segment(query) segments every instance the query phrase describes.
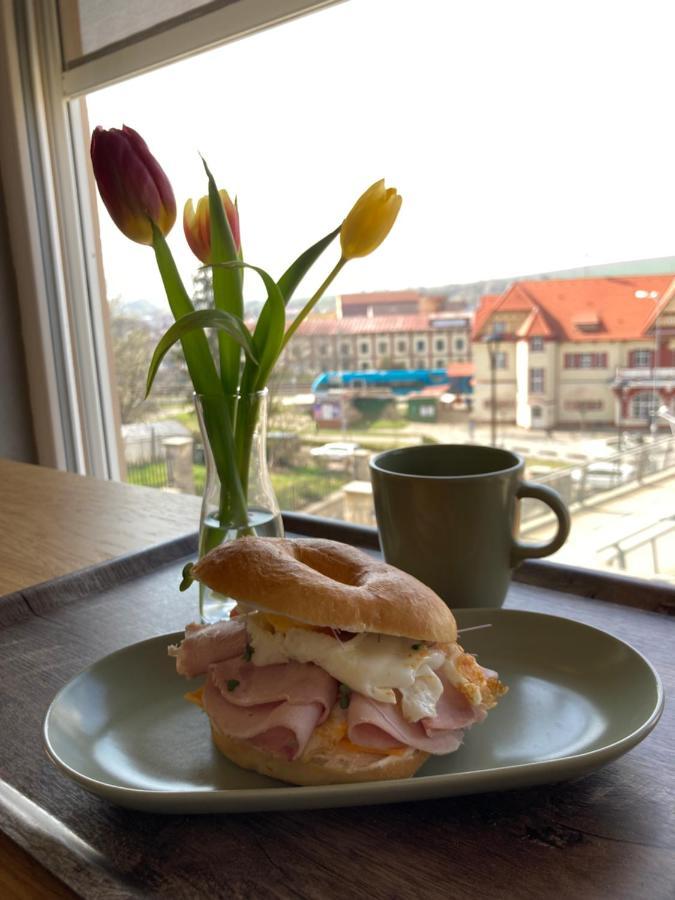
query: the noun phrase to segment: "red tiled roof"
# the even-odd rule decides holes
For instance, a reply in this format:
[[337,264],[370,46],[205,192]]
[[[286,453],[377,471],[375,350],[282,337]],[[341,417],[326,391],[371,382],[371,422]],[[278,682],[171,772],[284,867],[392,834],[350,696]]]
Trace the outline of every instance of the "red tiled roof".
[[472,330],[472,340],[475,340],[492,311],[502,295],[483,295],[480,299],[474,319]]
[[332,319],[310,316],[299,326],[298,333],[306,337],[325,335],[325,336],[358,335],[376,333],[427,331],[431,330],[429,314],[411,314],[409,315],[390,315],[374,317],[356,316],[340,319]]
[[402,291],[379,292],[366,292],[354,294],[347,294],[339,295],[339,299],[344,306],[357,305],[363,304],[372,305],[400,302],[416,302],[424,296],[419,291],[411,290],[400,290]]
[[500,298],[483,297],[475,319],[472,337],[476,341],[490,331],[486,327],[490,318],[497,312],[522,312],[530,314],[518,330],[517,337],[544,336],[563,341],[586,342],[636,340],[644,337],[657,309],[661,307],[663,297],[673,280],[673,276],[637,276],[541,281],[526,281],[513,284]]

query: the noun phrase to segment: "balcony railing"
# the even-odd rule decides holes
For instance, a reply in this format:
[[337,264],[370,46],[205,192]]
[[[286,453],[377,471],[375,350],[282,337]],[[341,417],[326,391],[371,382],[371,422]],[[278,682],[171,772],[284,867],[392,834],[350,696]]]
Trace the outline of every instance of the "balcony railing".
[[622,382],[637,382],[641,384],[651,384],[656,383],[657,386],[671,386],[675,381],[675,367],[658,367],[654,368],[646,367],[635,367],[631,368],[617,368],[614,383],[615,386]]

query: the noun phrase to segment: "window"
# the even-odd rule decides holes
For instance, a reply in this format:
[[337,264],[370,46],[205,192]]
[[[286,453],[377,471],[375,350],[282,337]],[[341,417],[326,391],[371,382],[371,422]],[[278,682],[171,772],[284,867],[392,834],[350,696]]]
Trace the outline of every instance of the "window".
[[596,400],[590,399],[588,400],[581,400],[565,401],[564,406],[565,410],[570,411],[582,412],[602,410],[604,406],[603,400]]
[[653,364],[654,352],[650,349],[639,349],[631,352],[629,358],[629,366],[637,368],[651,368]]
[[542,407],[538,405],[531,406],[532,419],[539,419],[543,417],[543,411]]
[[427,348],[426,339],[417,339],[415,342],[415,351],[419,353],[426,352]]
[[330,345],[325,343],[321,343],[319,347],[319,351],[320,355],[324,356],[329,355],[330,351]]
[[434,364],[436,368],[444,368],[446,365],[446,360],[443,358],[437,358]]
[[543,368],[531,368],[529,371],[529,389],[531,393],[539,394],[544,392],[545,372]]
[[[521,122],[536,112],[543,122],[529,154],[515,148],[500,159],[500,177],[491,174],[462,142],[455,142],[445,120],[436,123],[437,137],[428,148],[424,167],[432,177],[445,170],[448,195],[459,197],[458,221],[471,223],[480,210],[481,190],[457,191],[456,172],[468,171],[467,184],[483,185],[495,208],[508,211],[532,208],[532,196],[540,200],[535,224],[522,216],[508,229],[486,221],[486,229],[470,229],[460,253],[446,252],[440,243],[417,261],[418,269],[412,277],[402,264],[405,257],[414,257],[413,248],[398,244],[398,224],[383,247],[365,263],[346,267],[338,290],[355,293],[403,289],[415,282],[428,296],[433,285],[481,283],[485,295],[503,293],[491,278],[501,273],[546,272],[588,265],[588,261],[630,259],[661,255],[643,248],[660,247],[668,227],[665,209],[673,207],[659,199],[659,186],[668,183],[669,165],[665,142],[619,142],[593,102],[599,89],[606,92],[608,103],[623,104],[632,122],[644,115],[645,129],[657,126],[659,108],[667,108],[669,74],[667,53],[650,52],[650,66],[624,66],[638,38],[644,46],[659,38],[652,15],[616,13],[617,31],[613,36],[614,54],[605,55],[606,22],[577,10],[567,10],[560,27],[566,31],[546,42],[547,52],[537,59],[537,85],[546,99],[518,90],[518,74],[493,52],[483,54],[490,81],[504,89],[486,94],[471,82],[467,104],[457,106],[447,87],[483,52],[484,24],[469,4],[422,4],[411,21],[404,4],[373,0],[368,4],[339,4],[328,10],[187,59],[171,67],[124,82],[128,72],[111,72],[116,85],[100,89],[94,75],[88,85],[76,85],[77,71],[71,67],[64,75],[64,85],[74,84],[73,96],[92,90],[88,100],[90,122],[108,127],[120,125],[123,118],[139,129],[171,176],[180,206],[188,197],[197,176],[188,167],[198,148],[203,151],[218,179],[233,179],[222,185],[238,195],[241,211],[252,236],[243,235],[246,260],[277,273],[294,258],[300,228],[284,215],[281,226],[268,207],[270,222],[260,225],[261,194],[268,193],[282,210],[294,205],[308,220],[315,208],[307,201],[305,179],[293,174],[293,164],[301,174],[313,171],[307,133],[328,133],[322,107],[333,110],[344,93],[343,75],[321,79],[322,98],[308,124],[300,116],[290,158],[267,160],[263,166],[250,148],[263,146],[252,117],[244,118],[250,108],[269,130],[279,132],[283,96],[291,96],[310,65],[315,72],[327,55],[337,33],[346,35],[341,45],[354,53],[366,46],[376,48],[378,71],[387,71],[381,83],[394,92],[402,124],[396,135],[402,158],[415,156],[416,115],[423,113],[426,121],[440,105],[450,103],[447,120],[473,134],[475,127],[472,110],[485,110],[487,122],[499,117],[505,95],[514,101],[513,115]],[[510,343],[496,344],[495,366],[504,374],[499,376],[500,418],[514,424],[519,377],[527,379],[524,387],[546,389],[552,397],[558,390],[556,379],[591,383],[589,398],[574,397],[561,405],[569,412],[565,420],[574,422],[573,412],[595,411],[597,421],[602,417],[603,435],[607,450],[616,449],[616,415],[629,419],[635,412],[635,433],[644,431],[651,402],[648,396],[635,396],[621,409],[613,394],[614,352],[597,351],[598,346],[610,348],[612,316],[599,315],[603,344],[595,343],[597,323],[578,318],[568,331],[575,338],[561,348],[562,373],[545,370],[545,384],[530,370],[509,369]],[[148,280],[155,275],[144,251],[128,243],[123,259],[117,245],[123,243],[102,216],[102,251],[111,297],[119,296],[130,306],[138,299],[150,304],[157,318],[154,327],[167,315],[165,300]],[[201,99],[199,90],[175,90],[165,76],[191,83],[182,73],[202,73],[196,84],[212,83],[219,74],[232,68],[243,73],[231,115],[248,139],[231,143],[226,160],[221,151],[223,122],[211,114],[212,97]],[[472,356],[465,324],[460,339],[445,331],[449,339],[442,351],[432,335],[433,343],[416,343],[417,333],[393,334],[388,346],[398,364],[426,368],[432,359],[439,368],[445,350]],[[333,147],[326,146],[321,167],[328,171],[337,164],[355,184],[364,175],[358,143],[376,141],[377,135],[364,132],[359,142],[347,140],[363,110],[353,107],[345,112],[338,155],[330,157]],[[542,23],[524,15],[517,5],[507,13],[494,4],[501,29],[522,60],[530,47],[542,47],[546,36]],[[585,136],[572,126],[562,133],[556,128],[563,110],[558,81],[562,61],[576,50],[575,65],[566,84],[575,107],[592,124],[593,140],[584,155],[577,152]],[[339,344],[341,359],[352,358],[348,367],[369,369],[376,347],[378,358],[384,351],[369,329]],[[461,59],[426,50],[425,65],[416,64],[408,55],[424,44],[421,36],[444,47],[449,33],[462,35],[467,55]],[[477,352],[473,401],[477,419],[488,410],[490,355]],[[327,358],[309,337],[304,349],[291,345],[288,356],[305,377],[317,375],[310,367]],[[525,319],[515,303],[496,313],[503,321],[489,322],[485,332],[503,338],[518,330]],[[611,213],[618,201],[625,205],[627,220],[640,222],[640,249],[629,232],[619,241],[612,234]],[[472,294],[446,293],[436,313],[448,318],[466,316],[475,299]],[[406,90],[402,92],[390,47],[381,49],[374,38],[384,22],[399,54],[406,50]],[[617,360],[631,368],[650,369],[654,353],[648,349],[654,329],[641,338],[635,334],[630,340],[645,343],[632,357],[621,350]],[[603,160],[617,159],[617,170],[625,174],[626,191],[619,189],[609,173],[602,203],[593,189]],[[272,84],[256,83],[256,73],[262,72],[261,59],[275,51],[286,61]],[[147,114],[157,96],[171,96],[173,122],[165,124]],[[654,298],[651,283],[633,297],[635,307],[651,308],[662,293],[661,287]],[[547,425],[556,428],[561,408],[540,404],[531,408],[534,419],[540,406]],[[188,288],[197,264],[186,253],[178,262]],[[586,209],[600,227],[576,232],[573,224]],[[542,159],[542,147],[546,147],[548,170],[559,176],[537,176],[531,160]],[[586,67],[583,49],[588,38],[603,58]],[[279,260],[266,252],[264,231],[267,227],[279,244]],[[532,353],[559,349],[535,335],[528,345]],[[246,284],[252,305],[258,302],[254,277],[247,275]],[[427,208],[426,228],[441,234],[444,221],[434,221]],[[279,193],[275,185],[285,172],[293,191]],[[293,49],[295,30],[303,39],[297,43],[312,56],[309,61]],[[538,231],[550,234],[545,254],[537,246]],[[148,418],[167,416],[171,406],[162,402]],[[317,313],[328,318],[335,314],[328,297]],[[140,72],[144,45],[142,40],[132,49]],[[181,246],[180,222],[169,237],[173,247]],[[450,28],[444,8],[456,8],[456,28]],[[299,392],[311,378],[306,377],[288,385]],[[424,209],[424,189],[414,196],[414,204]],[[570,431],[570,450],[584,437]],[[389,307],[372,304],[370,308],[376,317]],[[585,310],[586,300],[571,307],[571,314]],[[90,72],[102,61],[96,57],[86,64]],[[335,210],[321,206],[319,214],[328,217]],[[563,561],[570,558],[567,546],[557,558]],[[635,190],[647,178],[649,190]],[[644,113],[644,97],[649,98],[649,110]],[[110,77],[109,70],[102,66],[101,76]],[[544,356],[529,359],[534,367]],[[589,550],[585,564],[593,564]],[[337,222],[343,212],[340,199]]]
[[446,344],[445,340],[440,338],[436,338],[434,345],[436,351],[441,352],[446,350]]
[[386,354],[388,351],[388,342],[386,341],[378,341],[378,353],[382,354]]
[[632,398],[630,408],[632,418],[646,421],[650,421],[656,406],[651,392],[645,391],[635,394]]
[[564,353],[564,368],[568,369],[573,368],[580,368],[584,369],[593,368],[607,368],[607,353],[587,352],[582,353]]

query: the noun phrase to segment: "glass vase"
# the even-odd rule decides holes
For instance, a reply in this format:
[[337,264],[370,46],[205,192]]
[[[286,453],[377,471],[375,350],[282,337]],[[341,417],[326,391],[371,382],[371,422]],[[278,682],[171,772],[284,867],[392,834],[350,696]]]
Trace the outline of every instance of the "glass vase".
[[[268,405],[268,393],[267,389],[256,393],[230,396],[196,395],[195,400],[205,454],[206,474],[200,519],[199,542],[199,558],[224,542],[250,535],[269,537],[282,537],[284,533],[280,510],[273,488],[268,467],[266,441]],[[199,607],[201,622],[208,623],[228,618],[235,601],[199,584]]]

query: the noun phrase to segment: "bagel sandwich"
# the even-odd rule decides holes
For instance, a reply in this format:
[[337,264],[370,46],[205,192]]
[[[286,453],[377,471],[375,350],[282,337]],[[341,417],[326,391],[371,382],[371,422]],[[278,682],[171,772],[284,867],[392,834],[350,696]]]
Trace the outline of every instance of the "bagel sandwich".
[[207,713],[215,746],[237,765],[296,785],[315,785],[411,777],[430,756],[450,753],[460,746],[465,729],[481,721],[506,690],[495,673],[484,668],[457,643],[457,627],[451,611],[435,593],[414,578],[350,546],[328,540],[245,537],[217,547],[194,565],[191,576],[213,590],[237,601],[229,620],[210,625],[188,624],[183,642],[169,648],[179,674],[190,678],[205,675],[204,685],[186,696]]

